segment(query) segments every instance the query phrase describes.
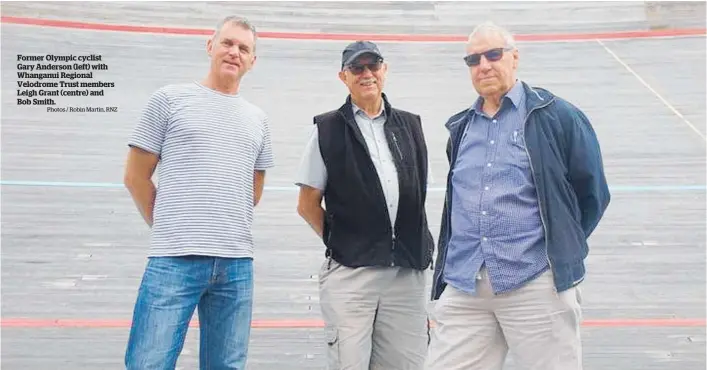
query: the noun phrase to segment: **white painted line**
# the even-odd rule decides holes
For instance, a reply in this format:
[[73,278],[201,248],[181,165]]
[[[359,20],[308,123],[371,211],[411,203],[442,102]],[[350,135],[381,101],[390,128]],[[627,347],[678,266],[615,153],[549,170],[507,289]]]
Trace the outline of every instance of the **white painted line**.
[[87,242],[89,243],[84,243],[83,246],[86,247],[94,248],[111,247],[112,245],[112,243],[97,242]]
[[598,43],[611,55],[628,71],[632,74],[650,91],[667,107],[677,116],[682,119],[685,124],[689,127],[703,139],[707,141],[707,137],[694,125],[685,117],[671,104],[665,99],[653,88],[639,75],[618,56],[601,41],[597,39],[596,42]]
[[658,242],[652,241],[637,241],[629,243],[633,246],[658,246],[659,244]]
[[61,280],[57,280],[49,282],[46,282],[42,285],[47,286],[49,286],[57,288],[64,288],[64,289],[76,287],[78,285],[77,284],[76,280],[63,279]]
[[82,275],[81,278],[81,280],[87,281],[104,280],[108,278],[108,276],[106,275]]

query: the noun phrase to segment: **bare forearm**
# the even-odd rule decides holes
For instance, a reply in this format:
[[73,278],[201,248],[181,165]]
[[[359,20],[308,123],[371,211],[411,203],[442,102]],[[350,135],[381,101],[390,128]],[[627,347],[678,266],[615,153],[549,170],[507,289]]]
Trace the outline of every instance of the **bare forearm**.
[[305,209],[301,209],[299,213],[301,217],[305,220],[321,239],[323,236],[323,227],[325,210],[320,206],[316,206],[314,207],[309,207]]
[[255,207],[259,204],[262,197],[263,191],[263,187],[262,185],[258,186],[258,184],[256,184],[254,192],[253,205]]
[[256,170],[254,174],[253,186],[254,192],[253,197],[254,195],[253,203],[254,207],[258,205],[261,199],[263,193],[265,180],[265,171],[260,170]]
[[151,227],[153,223],[153,211],[156,194],[156,188],[154,184],[151,180],[132,180],[126,185],[131,195],[133,200],[146,223]]

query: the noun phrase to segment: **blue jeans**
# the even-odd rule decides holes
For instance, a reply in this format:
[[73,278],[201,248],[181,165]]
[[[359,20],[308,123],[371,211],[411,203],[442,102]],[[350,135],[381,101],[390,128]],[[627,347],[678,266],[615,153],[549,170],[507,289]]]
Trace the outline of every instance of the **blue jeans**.
[[149,258],[139,290],[134,310],[132,324],[125,357],[125,362],[127,370],[174,370],[183,347],[189,323],[197,306],[200,330],[200,370],[245,369],[251,327],[253,294],[253,259],[234,259],[194,256],[179,257],[153,257]]

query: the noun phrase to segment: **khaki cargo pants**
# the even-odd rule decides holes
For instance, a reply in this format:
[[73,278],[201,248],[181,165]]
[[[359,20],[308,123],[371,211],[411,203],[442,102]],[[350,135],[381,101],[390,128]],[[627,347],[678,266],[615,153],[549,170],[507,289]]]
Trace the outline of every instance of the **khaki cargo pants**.
[[429,337],[426,307],[426,272],[398,267],[374,267],[348,268],[328,258],[323,264],[319,276],[320,302],[322,315],[325,323],[326,361],[328,370],[423,370]]
[[486,269],[482,269],[478,281],[478,294],[473,296],[447,285],[439,300],[434,303],[429,316],[436,322],[436,326],[431,332],[430,350],[425,370],[501,370],[510,351],[519,369],[530,370],[582,370],[582,348],[580,334],[580,325],[582,320],[581,293],[578,286],[559,293],[554,290],[553,276],[550,269],[517,291],[494,296]]

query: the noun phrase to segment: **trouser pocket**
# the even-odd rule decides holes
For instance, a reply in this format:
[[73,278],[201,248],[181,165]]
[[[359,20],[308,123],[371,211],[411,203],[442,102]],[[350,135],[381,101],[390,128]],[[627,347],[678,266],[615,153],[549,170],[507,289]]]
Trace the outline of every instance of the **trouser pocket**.
[[327,325],[324,330],[325,338],[327,349],[327,370],[340,370],[339,344],[338,331],[335,327]]

